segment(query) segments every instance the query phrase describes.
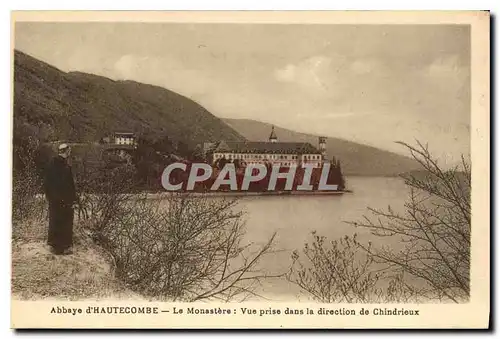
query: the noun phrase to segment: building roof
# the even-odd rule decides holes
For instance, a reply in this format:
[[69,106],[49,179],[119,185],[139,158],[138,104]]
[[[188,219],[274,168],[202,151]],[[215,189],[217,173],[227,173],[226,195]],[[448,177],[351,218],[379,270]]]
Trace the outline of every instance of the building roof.
[[303,142],[253,142],[249,141],[241,142],[226,142],[222,141],[215,147],[214,152],[222,152],[245,153],[255,153],[278,154],[321,154],[321,152],[315,147],[309,143]]

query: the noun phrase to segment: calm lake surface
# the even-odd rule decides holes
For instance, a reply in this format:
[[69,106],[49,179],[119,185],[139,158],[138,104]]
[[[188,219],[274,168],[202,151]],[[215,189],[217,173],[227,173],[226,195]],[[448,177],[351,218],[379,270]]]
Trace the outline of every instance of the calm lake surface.
[[[371,240],[375,246],[389,246],[397,249],[401,244],[397,239],[374,237],[367,229],[357,228],[344,222],[360,220],[365,215],[370,215],[367,207],[386,209],[389,205],[396,211],[402,211],[409,192],[401,178],[370,177],[347,177],[347,187],[354,192],[338,196],[279,196],[245,197],[240,200],[238,208],[246,212],[246,232],[245,241],[254,243],[256,247],[263,244],[276,232],[275,247],[278,253],[270,255],[260,264],[260,268],[271,274],[285,272],[291,263],[291,253],[295,250],[302,250],[305,242],[312,240],[311,231],[317,231],[318,235],[323,235],[332,240],[357,233],[359,242],[367,242]],[[270,279],[262,283],[258,290],[260,294],[273,301],[305,301],[309,298],[302,294],[298,287],[283,279]]]

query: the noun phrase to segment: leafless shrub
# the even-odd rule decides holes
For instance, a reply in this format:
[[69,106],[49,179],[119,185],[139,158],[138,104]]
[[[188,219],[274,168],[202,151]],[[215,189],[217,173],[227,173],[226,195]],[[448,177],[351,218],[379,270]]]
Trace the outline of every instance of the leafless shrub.
[[306,243],[301,254],[296,250],[292,255],[293,264],[287,276],[288,280],[296,284],[310,295],[317,301],[326,303],[359,302],[373,302],[378,292],[376,286],[381,277],[380,273],[373,270],[373,259],[365,253],[360,251],[355,237],[345,237],[327,242],[327,238],[312,232],[313,240],[310,244]]
[[162,299],[190,301],[209,299],[226,300],[244,299],[258,294],[255,291],[261,280],[272,276],[258,270],[258,264],[266,255],[271,253],[274,235],[260,249],[242,243],[245,230],[242,213],[235,211],[237,201],[219,198],[193,197],[183,193],[159,197],[153,194],[141,193],[130,194],[130,183],[125,179],[132,176],[126,167],[118,167],[100,179],[99,189],[81,193],[81,217],[86,229],[94,240],[111,255],[115,264],[115,274],[134,291],[148,297]]
[[374,299],[384,302],[446,301],[459,302],[468,300],[470,291],[470,232],[471,228],[470,195],[470,167],[462,156],[462,166],[445,171],[431,155],[427,147],[418,142],[417,148],[401,142],[422,166],[423,170],[417,173],[404,176],[406,185],[409,189],[409,198],[405,205],[405,212],[399,214],[389,206],[387,211],[369,208],[373,216],[365,216],[362,221],[350,222],[353,226],[367,228],[377,237],[394,237],[404,245],[400,250],[385,246],[377,247],[357,241],[355,237],[332,241],[327,247],[325,238],[316,235],[312,244],[306,244],[302,256],[297,252],[294,253],[294,266],[288,278],[297,284],[315,298],[323,302],[356,302]]
[[42,187],[42,182],[36,166],[36,154],[40,144],[36,138],[30,137],[21,145],[14,144],[13,155],[14,153],[14,162],[15,166],[13,171],[12,192],[12,217],[14,226],[21,225],[23,221],[32,218],[42,218],[46,210],[45,202],[37,196],[43,192]]
[[405,176],[405,182],[410,190],[409,200],[405,204],[405,213],[398,213],[389,207],[387,211],[371,209],[372,217],[366,217],[360,222],[351,222],[355,226],[369,228],[373,234],[379,237],[398,237],[404,244],[404,249],[397,251],[390,248],[362,248],[374,257],[374,261],[384,265],[387,271],[398,270],[410,276],[413,281],[419,281],[426,287],[419,292],[426,298],[434,300],[460,302],[468,299],[470,291],[470,242],[471,222],[470,199],[470,167],[462,156],[462,166],[447,171],[443,170],[429,152],[428,147],[420,143],[415,147],[402,143],[401,144],[408,148],[411,154],[423,167],[424,172]]
[[126,212],[105,233],[106,242],[116,261],[118,276],[134,290],[144,295],[155,298],[192,301],[207,299],[215,299],[227,301],[256,295],[255,289],[260,281],[271,276],[258,270],[258,264],[263,257],[270,253],[274,236],[263,246],[256,250],[247,245],[242,245],[242,238],[244,234],[244,224],[241,218],[241,213],[233,212],[236,200],[214,199],[199,197],[191,197],[184,194],[172,196],[165,200],[152,200],[143,196],[129,204]]
[[79,190],[78,195],[79,199],[77,212],[79,220],[88,228],[92,230],[94,235],[99,236],[106,232],[106,228],[112,226],[119,216],[126,212],[126,205],[132,197],[131,190],[134,186],[133,180],[134,170],[133,166],[129,165],[123,165],[112,168],[97,168],[87,170],[81,180],[78,181]]

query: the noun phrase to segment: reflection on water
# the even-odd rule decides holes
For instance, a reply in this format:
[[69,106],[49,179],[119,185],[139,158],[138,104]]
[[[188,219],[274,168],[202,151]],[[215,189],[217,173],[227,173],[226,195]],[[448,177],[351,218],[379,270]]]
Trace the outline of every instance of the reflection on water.
[[[281,196],[247,197],[241,199],[239,206],[246,214],[247,228],[246,241],[258,244],[263,244],[276,232],[275,248],[281,251],[270,256],[261,264],[261,268],[270,273],[277,273],[285,271],[291,263],[290,257],[293,250],[302,249],[305,242],[311,240],[311,232],[315,231],[331,240],[357,233],[359,242],[371,240],[376,244],[389,246],[393,248],[400,246],[400,242],[392,238],[381,238],[372,236],[367,229],[355,228],[344,221],[355,221],[369,213],[367,207],[386,209],[389,205],[396,211],[403,209],[408,192],[402,179],[398,178],[364,177],[347,177],[347,186],[354,193],[347,193],[341,196]],[[305,300],[304,296],[299,296],[299,289],[283,279],[271,279],[264,282],[259,292],[266,297],[275,301]]]

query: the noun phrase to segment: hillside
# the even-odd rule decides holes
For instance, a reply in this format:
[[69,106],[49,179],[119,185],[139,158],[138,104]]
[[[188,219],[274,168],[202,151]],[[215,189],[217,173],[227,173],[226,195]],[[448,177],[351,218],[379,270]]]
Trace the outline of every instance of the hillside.
[[[150,140],[159,140],[165,138],[186,144],[191,148],[206,141],[220,141],[267,140],[271,125],[251,120],[220,119],[195,102],[181,95],[163,88],[131,81],[116,81],[100,76],[76,72],[67,73],[19,51],[15,51],[14,60],[14,142],[32,135],[45,141],[56,140],[65,140],[71,142],[94,142],[114,131],[133,131]],[[419,169],[418,164],[411,159],[397,154],[360,144],[336,138],[329,138],[327,142],[328,156],[333,155],[342,161],[344,173],[348,175],[373,175],[388,176]],[[280,141],[305,141],[317,146],[317,136],[276,128]]]
[[200,105],[183,96],[163,88],[131,81],[116,81],[100,76],[76,72],[63,72],[20,51],[15,51],[14,60],[14,136],[35,135],[46,140],[66,140],[72,142],[91,142],[117,130],[133,131],[142,136],[155,139],[167,137],[172,140],[183,142],[192,147],[200,142],[221,140],[240,141],[245,139]]
[[[342,170],[345,175],[384,176],[392,176],[421,168],[419,164],[411,158],[373,147],[337,138],[328,137],[327,142],[327,156],[330,158],[334,156],[341,161]],[[270,124],[244,119],[224,119],[225,122],[248,140],[257,141],[264,141],[268,139],[271,128]],[[318,145],[318,137],[314,135],[306,134],[293,131],[275,126],[275,130],[278,137],[279,141],[301,141],[308,142],[317,147]]]

